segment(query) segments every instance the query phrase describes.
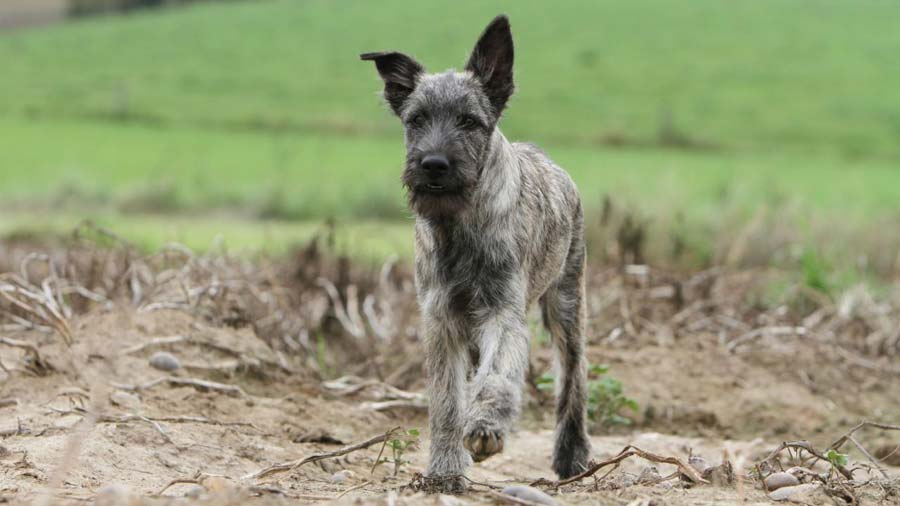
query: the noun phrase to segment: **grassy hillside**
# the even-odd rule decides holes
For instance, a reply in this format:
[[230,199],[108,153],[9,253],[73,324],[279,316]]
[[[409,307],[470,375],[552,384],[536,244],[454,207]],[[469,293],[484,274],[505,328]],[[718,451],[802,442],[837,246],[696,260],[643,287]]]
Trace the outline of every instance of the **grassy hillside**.
[[539,141],[574,176],[591,208],[598,209],[605,193],[656,223],[669,223],[673,215],[706,235],[748,219],[762,210],[775,216],[784,209],[799,223],[840,221],[858,228],[896,221],[900,187],[900,68],[894,61],[900,52],[900,4],[871,0],[857,2],[773,0],[745,2],[647,0],[639,2],[586,1],[530,2],[297,1],[274,0],[218,3],[121,17],[103,17],[26,32],[0,33],[0,61],[5,62],[0,88],[0,207],[7,215],[45,209],[68,214],[167,213],[218,215],[319,220],[326,217],[406,220],[398,177],[403,154],[400,126],[376,96],[381,84],[372,66],[357,60],[359,52],[383,49],[408,50],[433,70],[462,65],[481,28],[499,11],[510,14],[517,46],[517,92],[502,124],[509,138]]
[[639,2],[557,1],[549,11],[545,2],[485,2],[470,0],[437,4],[405,0],[329,2],[285,0],[197,6],[189,9],[87,21],[67,26],[0,37],[4,75],[0,109],[6,114],[124,119],[154,123],[183,122],[207,125],[290,127],[392,133],[396,127],[372,99],[379,82],[370,66],[357,61],[358,52],[395,47],[417,55],[432,70],[461,65],[483,25],[501,10],[510,14],[516,38],[519,93],[504,125],[511,135],[570,143],[609,140],[656,143],[660,128],[669,123],[690,139],[718,146],[749,149],[798,148],[863,156],[900,155],[900,66],[895,64],[900,48],[900,5],[892,2],[769,0],[745,2],[647,0]]

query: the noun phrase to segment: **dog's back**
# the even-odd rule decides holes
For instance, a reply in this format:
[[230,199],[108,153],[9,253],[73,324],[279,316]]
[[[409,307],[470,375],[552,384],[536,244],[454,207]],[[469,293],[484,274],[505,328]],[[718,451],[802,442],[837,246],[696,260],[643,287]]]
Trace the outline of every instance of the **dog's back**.
[[522,188],[520,202],[523,214],[529,217],[519,223],[526,250],[523,259],[529,271],[529,304],[533,302],[544,293],[549,285],[561,275],[568,256],[574,250],[583,250],[583,218],[578,190],[568,173],[552,161],[547,154],[532,143],[511,143],[520,165]]

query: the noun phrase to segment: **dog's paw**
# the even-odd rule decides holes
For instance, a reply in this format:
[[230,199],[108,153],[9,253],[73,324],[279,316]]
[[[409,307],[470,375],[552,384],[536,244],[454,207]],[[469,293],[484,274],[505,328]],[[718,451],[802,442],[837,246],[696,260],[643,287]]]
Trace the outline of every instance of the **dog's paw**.
[[590,466],[591,448],[590,441],[587,436],[581,431],[573,431],[569,433],[560,433],[557,440],[552,463],[553,470],[556,472],[560,479],[566,479],[584,472]]
[[495,454],[502,452],[504,445],[504,433],[500,428],[484,422],[474,424],[468,429],[464,439],[464,446],[470,453],[475,462],[480,462]]
[[461,475],[427,475],[422,477],[417,489],[430,494],[436,493],[443,494],[460,495],[466,493],[468,488],[465,477]]

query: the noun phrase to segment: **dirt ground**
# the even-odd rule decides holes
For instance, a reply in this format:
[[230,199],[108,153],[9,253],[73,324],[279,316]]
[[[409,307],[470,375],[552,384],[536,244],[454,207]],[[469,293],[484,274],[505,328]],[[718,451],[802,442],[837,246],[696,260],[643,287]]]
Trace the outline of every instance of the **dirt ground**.
[[[197,309],[140,303],[110,296],[105,302],[89,305],[66,318],[72,344],[46,326],[29,329],[6,323],[0,332],[0,417],[0,504],[356,504],[411,505],[514,504],[497,495],[501,487],[551,478],[552,401],[534,388],[517,432],[507,442],[504,453],[472,466],[469,493],[458,497],[427,495],[408,486],[425,468],[429,435],[421,397],[422,363],[405,359],[417,356],[417,342],[410,336],[401,361],[384,350],[379,374],[359,374],[365,378],[334,378],[361,370],[357,358],[331,358],[326,379],[266,340],[260,326],[220,321]],[[603,339],[592,339],[589,351],[592,363],[606,363],[641,407],[631,426],[593,431],[594,460],[612,458],[627,445],[683,460],[700,457],[713,466],[728,460],[737,480],[693,486],[680,477],[648,485],[645,476],[669,476],[677,467],[633,457],[581,481],[559,487],[539,485],[560,504],[660,505],[772,504],[754,476],[756,464],[783,441],[806,440],[822,450],[862,419],[900,423],[900,377],[895,356],[873,367],[851,367],[827,346],[814,345],[808,337],[763,337],[747,346],[729,350],[722,337],[699,326],[696,332],[679,331],[673,336],[647,325],[627,338],[594,329]],[[340,449],[397,428],[422,428],[421,444],[407,451],[395,475],[392,462],[375,465],[381,444],[259,476],[266,467]],[[860,504],[900,504],[899,461],[889,458],[880,463],[889,478],[872,468],[854,471],[853,497]],[[870,451],[900,443],[899,432],[864,429],[855,438]],[[162,350],[174,355],[182,367],[167,373],[150,366],[150,357]],[[532,368],[542,372],[552,357],[547,345],[534,344]],[[808,504],[849,504],[822,493],[802,499]],[[851,468],[868,460],[854,448],[850,453]],[[785,468],[797,463],[783,454]],[[396,401],[401,407],[385,407],[385,401]]]

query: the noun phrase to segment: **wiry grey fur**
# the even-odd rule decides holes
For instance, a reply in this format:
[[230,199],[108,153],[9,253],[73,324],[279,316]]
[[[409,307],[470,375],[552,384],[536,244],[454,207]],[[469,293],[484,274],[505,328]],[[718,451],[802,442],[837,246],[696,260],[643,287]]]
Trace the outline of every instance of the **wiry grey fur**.
[[427,477],[436,490],[459,493],[466,489],[462,476],[472,459],[479,461],[501,451],[506,436],[519,412],[528,360],[529,340],[526,312],[534,302],[540,301],[544,323],[552,336],[560,367],[557,392],[557,433],[552,466],[562,479],[585,470],[591,450],[586,431],[586,369],[583,340],[585,319],[584,286],[585,249],[582,210],[577,190],[569,176],[534,145],[509,142],[496,127],[512,91],[513,44],[507,17],[499,16],[485,29],[464,71],[429,74],[414,59],[400,53],[367,53],[361,58],[374,61],[385,84],[384,97],[406,126],[407,159],[403,179],[416,220],[416,283],[423,319],[429,373],[431,448]]

